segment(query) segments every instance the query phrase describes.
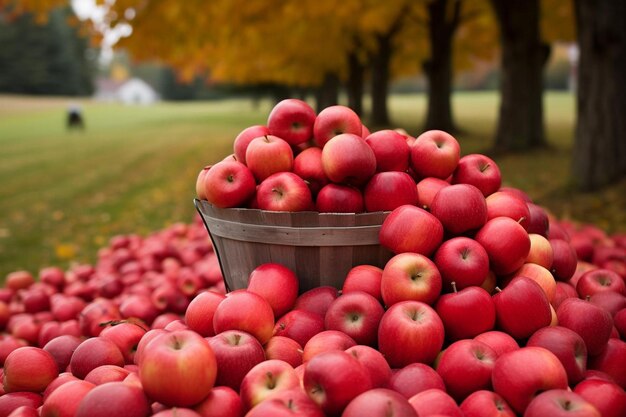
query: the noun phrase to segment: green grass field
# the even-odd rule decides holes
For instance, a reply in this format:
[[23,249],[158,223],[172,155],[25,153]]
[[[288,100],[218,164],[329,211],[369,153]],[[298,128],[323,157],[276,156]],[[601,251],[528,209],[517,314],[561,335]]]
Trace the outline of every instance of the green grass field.
[[[94,262],[98,248],[106,244],[112,235],[132,233],[146,234],[175,222],[190,222],[195,214],[192,202],[196,175],[203,166],[221,159],[232,151],[232,141],[238,132],[251,124],[264,123],[271,107],[271,102],[261,102],[255,107],[248,99],[190,103],[164,103],[149,107],[137,107],[81,101],[87,127],[85,132],[67,132],[64,125],[65,112],[70,100],[0,96],[0,278],[12,270],[25,269],[35,272],[47,265],[67,266],[69,262]],[[568,188],[569,158],[573,131],[574,101],[572,95],[561,93],[547,93],[546,98],[546,123],[551,149],[523,154],[497,156],[496,160],[502,170],[505,184],[520,187],[559,216],[597,224],[609,231],[626,230],[626,183],[622,183],[593,194],[575,194]],[[490,147],[497,113],[498,99],[496,93],[462,93],[454,96],[454,112],[463,133],[458,135],[464,154],[486,150]],[[425,114],[425,97],[420,95],[394,96],[390,101],[393,127],[401,127],[417,135]]]

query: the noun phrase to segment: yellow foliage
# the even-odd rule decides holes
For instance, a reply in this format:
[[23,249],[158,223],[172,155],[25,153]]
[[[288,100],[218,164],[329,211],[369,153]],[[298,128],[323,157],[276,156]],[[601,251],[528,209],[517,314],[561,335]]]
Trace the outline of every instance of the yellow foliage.
[[[119,46],[128,49],[136,60],[159,60],[176,68],[181,79],[190,80],[199,74],[209,75],[213,81],[245,84],[258,83],[277,83],[296,86],[316,86],[321,84],[326,74],[332,73],[343,79],[347,78],[348,56],[355,53],[364,64],[377,50],[377,36],[385,35],[399,22],[399,30],[393,35],[392,77],[419,74],[423,62],[430,54],[427,24],[428,18],[427,5],[430,0],[312,0],[190,0],[182,1],[160,0],[116,0],[113,4],[108,0],[96,0],[110,9],[107,20],[112,27],[121,23],[130,23],[134,29],[132,35],[119,41]],[[471,68],[479,61],[492,61],[498,52],[497,26],[488,0],[459,0],[461,4],[461,22],[455,35],[453,63],[456,71]],[[574,39],[574,28],[571,0],[542,0],[541,36],[549,42]],[[0,8],[12,7],[17,12],[37,12],[40,17],[53,7],[69,4],[69,0],[0,0]],[[448,1],[451,15],[454,1]]]

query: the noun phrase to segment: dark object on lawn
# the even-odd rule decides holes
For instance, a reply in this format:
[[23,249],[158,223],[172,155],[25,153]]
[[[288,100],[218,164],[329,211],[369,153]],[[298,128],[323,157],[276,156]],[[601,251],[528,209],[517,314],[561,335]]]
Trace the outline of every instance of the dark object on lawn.
[[68,108],[67,119],[67,129],[69,130],[77,128],[84,130],[85,126],[81,110],[78,106],[71,106]]

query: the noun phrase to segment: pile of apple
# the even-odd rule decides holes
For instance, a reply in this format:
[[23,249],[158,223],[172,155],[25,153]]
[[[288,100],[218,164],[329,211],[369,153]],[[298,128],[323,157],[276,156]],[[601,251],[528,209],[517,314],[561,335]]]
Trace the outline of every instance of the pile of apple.
[[235,139],[235,154],[199,173],[197,195],[221,207],[247,207],[274,210],[316,210],[326,212],[390,211],[380,230],[380,242],[395,254],[384,266],[356,265],[345,277],[343,288],[320,287],[301,293],[295,272],[277,263],[260,264],[250,275],[247,289],[225,293],[220,268],[201,220],[172,226],[149,236],[117,236],[101,251],[96,265],[75,265],[66,271],[52,267],[41,269],[38,280],[25,270],[9,274],[0,294],[0,361],[3,365],[0,393],[0,417],[48,416],[177,416],[181,417],[384,416],[404,417],[587,416],[624,417],[626,411],[626,235],[609,236],[597,228],[558,221],[519,190],[502,186],[497,164],[482,154],[461,156],[457,140],[442,131],[427,132],[416,139],[390,129],[369,134],[351,110],[337,105],[317,114],[300,100],[286,100],[274,108],[266,126],[252,126]]

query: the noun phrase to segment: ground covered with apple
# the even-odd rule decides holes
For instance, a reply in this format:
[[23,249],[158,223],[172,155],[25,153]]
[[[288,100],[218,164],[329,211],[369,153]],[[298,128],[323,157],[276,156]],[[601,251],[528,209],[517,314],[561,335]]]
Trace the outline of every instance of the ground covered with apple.
[[353,213],[368,211],[388,211],[379,233],[380,244],[389,250],[389,259],[382,265],[356,265],[344,276],[341,288],[324,286],[302,291],[298,275],[278,262],[264,262],[250,272],[247,288],[227,293],[219,262],[200,216],[189,224],[177,224],[147,236],[119,235],[101,249],[95,265],[77,264],[65,270],[55,267],[10,273],[0,293],[0,361],[3,365],[0,392],[0,417],[105,416],[253,417],[310,416],[478,417],[513,416],[624,417],[626,406],[626,234],[608,235],[596,226],[558,221],[519,189],[504,187],[496,162],[482,154],[461,155],[459,143],[446,132],[430,131],[416,138],[396,130],[369,131],[349,108],[335,105],[317,114],[304,102],[291,99],[279,103],[270,113],[267,125],[248,127],[234,140],[233,155],[200,171],[196,186],[197,196],[216,206],[296,212]]

